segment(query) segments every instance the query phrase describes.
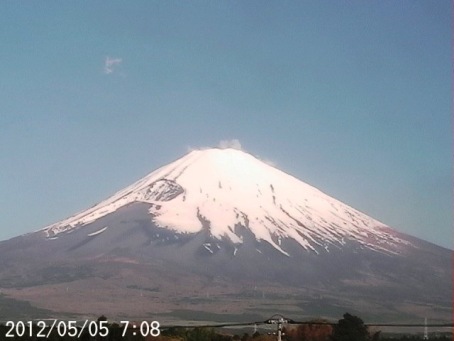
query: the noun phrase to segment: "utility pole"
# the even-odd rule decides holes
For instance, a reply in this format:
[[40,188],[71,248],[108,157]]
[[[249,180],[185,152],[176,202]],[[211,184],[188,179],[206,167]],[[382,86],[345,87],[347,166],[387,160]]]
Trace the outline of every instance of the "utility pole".
[[424,329],[424,333],[423,340],[427,340],[429,339],[428,336],[427,318],[425,318]]
[[277,335],[277,341],[282,341],[282,335],[284,335],[282,332],[282,328],[284,323],[290,323],[293,321],[288,319],[287,319],[280,315],[274,315],[274,316],[267,320],[266,323],[271,324],[277,324],[277,331],[275,335]]

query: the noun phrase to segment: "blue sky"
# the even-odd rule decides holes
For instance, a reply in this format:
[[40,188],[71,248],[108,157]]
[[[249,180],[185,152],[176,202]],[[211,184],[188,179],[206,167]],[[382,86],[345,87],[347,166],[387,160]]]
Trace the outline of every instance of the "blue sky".
[[0,165],[0,240],[42,228],[90,206],[155,169],[185,154],[189,147],[216,146],[220,140],[238,139],[247,151],[273,161],[278,167],[344,202],[401,231],[452,248],[452,126],[451,1],[309,1],[176,1],[4,2],[0,3]]

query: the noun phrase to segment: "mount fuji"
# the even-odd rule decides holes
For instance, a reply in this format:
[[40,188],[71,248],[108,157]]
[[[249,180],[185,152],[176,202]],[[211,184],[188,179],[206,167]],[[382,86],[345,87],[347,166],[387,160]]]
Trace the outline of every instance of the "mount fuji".
[[298,317],[338,317],[347,310],[377,321],[418,321],[425,317],[440,321],[449,321],[452,315],[451,251],[422,240],[403,234],[284,172],[263,162],[246,152],[230,148],[196,150],[171,163],[156,170],[110,197],[86,210],[39,230],[0,243],[0,300],[13,300],[28,307],[17,311],[18,316],[44,315],[87,316],[99,314],[133,317],[158,316],[162,319],[174,320],[203,318],[213,320],[258,318],[279,311]]

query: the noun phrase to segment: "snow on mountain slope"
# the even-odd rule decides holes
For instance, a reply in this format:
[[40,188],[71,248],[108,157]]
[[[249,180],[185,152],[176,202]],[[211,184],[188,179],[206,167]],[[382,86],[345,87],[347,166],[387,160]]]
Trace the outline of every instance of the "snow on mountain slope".
[[156,225],[173,230],[178,233],[195,233],[201,231],[204,222],[209,225],[211,235],[218,239],[227,239],[236,244],[242,244],[242,238],[235,227],[239,225],[246,227],[254,234],[257,240],[265,241],[284,254],[288,254],[282,247],[282,239],[293,239],[305,249],[314,251],[325,250],[329,252],[329,246],[341,247],[348,241],[355,241],[368,248],[378,251],[394,253],[397,244],[407,244],[385,225],[325,194],[313,187],[261,161],[249,154],[235,149],[210,149],[193,151],[181,158],[153,172],[104,201],[85,211],[43,229],[49,238],[71,229],[88,224],[132,202],[145,202],[150,204],[150,217]]

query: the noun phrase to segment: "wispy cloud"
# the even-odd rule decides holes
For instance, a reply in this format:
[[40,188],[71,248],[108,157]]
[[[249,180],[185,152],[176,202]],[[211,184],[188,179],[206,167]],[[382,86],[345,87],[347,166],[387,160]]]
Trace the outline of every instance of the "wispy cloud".
[[218,143],[217,147],[213,146],[203,146],[199,147],[187,146],[187,152],[190,152],[196,150],[205,150],[215,148],[226,149],[230,148],[244,151],[239,140],[237,139],[233,139],[229,140],[222,140]]
[[[218,143],[217,148],[223,149],[227,149],[230,148],[242,151],[247,153],[247,152],[241,144],[239,140],[237,139],[231,139],[229,140],[222,140]],[[276,162],[273,161],[267,158],[263,158],[257,155],[254,156],[257,158],[268,165],[276,168],[277,166]],[[187,152],[191,152],[195,150],[205,150],[213,148],[208,146],[198,147],[187,146],[186,148]]]
[[230,148],[239,150],[243,150],[240,141],[237,139],[233,139],[229,140],[221,140],[218,145],[219,148],[224,149]]
[[108,56],[105,58],[104,69],[104,73],[106,74],[110,74],[114,72],[114,68],[119,65],[122,61],[122,59],[120,58],[112,58]]

